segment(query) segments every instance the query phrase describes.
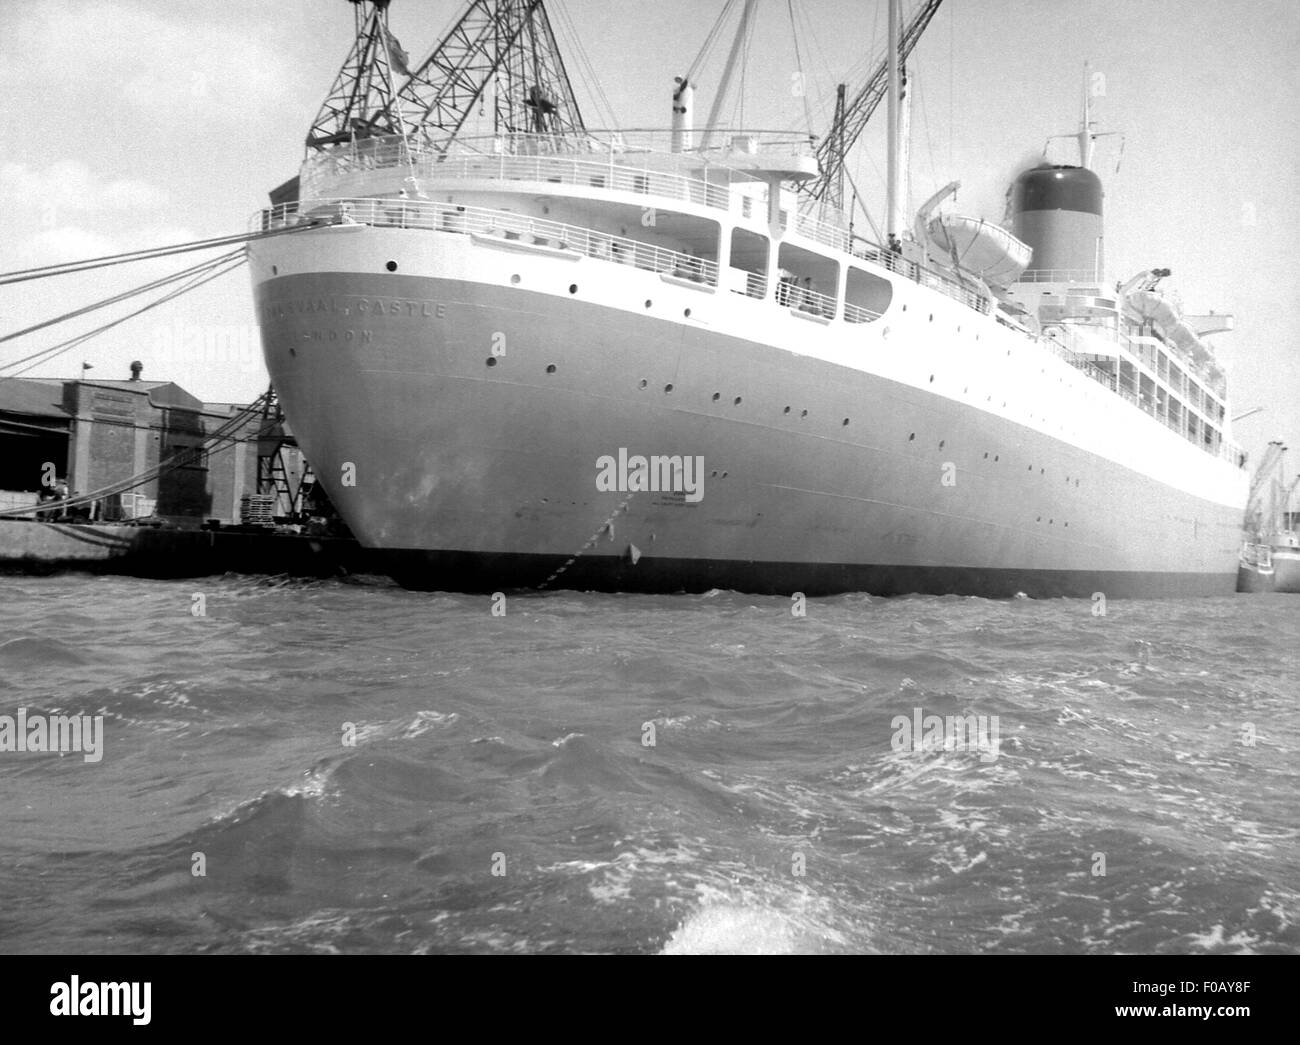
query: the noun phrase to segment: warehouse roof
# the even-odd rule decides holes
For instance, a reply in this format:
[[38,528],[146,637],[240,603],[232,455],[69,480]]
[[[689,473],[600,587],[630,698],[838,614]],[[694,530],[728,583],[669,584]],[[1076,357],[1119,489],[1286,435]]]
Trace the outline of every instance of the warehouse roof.
[[50,384],[40,381],[32,381],[14,378],[0,378],[0,413],[5,413],[67,420],[69,415],[63,406],[63,389],[61,384]]

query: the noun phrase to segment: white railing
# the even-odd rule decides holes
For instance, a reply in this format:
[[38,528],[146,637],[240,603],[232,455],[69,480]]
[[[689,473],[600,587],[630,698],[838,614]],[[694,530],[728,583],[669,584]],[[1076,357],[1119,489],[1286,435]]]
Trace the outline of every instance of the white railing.
[[777,284],[776,293],[777,303],[793,310],[828,319],[835,318],[837,301],[833,295],[827,295],[783,280]]
[[[708,149],[697,146],[674,154],[671,131],[634,129],[625,131],[589,131],[581,135],[560,136],[520,134],[459,138],[448,144],[389,136],[344,143],[309,155],[301,170],[302,194],[306,197],[319,195],[325,180],[362,172],[399,168],[418,178],[484,177],[499,180],[534,180],[647,193],[728,209],[730,200],[729,186],[665,171],[662,163],[654,167],[627,162],[627,157],[655,154],[693,158],[721,169],[730,169],[727,158],[745,155],[751,142],[755,150],[783,155],[812,156],[812,141],[784,132],[748,131],[717,131]],[[746,148],[734,147],[738,138]]]
[[537,247],[589,256],[712,286],[718,285],[717,262],[637,240],[571,225],[503,211],[419,200],[360,198],[339,198],[280,205],[253,216],[257,227],[265,229],[305,224],[362,224],[370,226],[440,231],[489,237],[528,248]]
[[847,253],[850,247],[850,237],[847,229],[824,221],[810,215],[799,213],[796,218],[795,232],[819,243]]
[[956,281],[918,263],[909,261],[893,251],[863,245],[853,248],[853,256],[871,262],[908,279],[935,290],[983,314],[988,314],[992,307],[989,299]]
[[861,306],[846,302],[844,306],[844,320],[849,323],[864,323],[871,322],[881,317],[882,313],[876,312]]
[[558,135],[508,132],[494,135],[462,136],[450,141],[414,136],[391,135],[357,140],[319,150],[308,160],[340,160],[365,169],[407,165],[413,161],[468,154],[526,156],[621,156],[652,153],[686,155],[723,168],[729,156],[742,156],[758,152],[783,156],[814,157],[815,141],[809,136],[780,131],[741,128],[714,130],[708,137],[708,146],[701,145],[705,138],[702,130],[690,133],[691,147],[678,151],[673,130],[660,128],[632,128],[616,130],[587,129],[580,133]]
[[1038,344],[1074,367],[1080,370],[1121,398],[1127,401],[1210,455],[1231,461],[1238,467],[1244,467],[1244,456],[1238,446],[1227,441],[1217,434],[1212,443],[1206,443],[1202,437],[1192,438],[1186,416],[1178,423],[1157,410],[1155,403],[1120,384],[1116,375],[1099,367],[1089,360],[1051,338],[1041,336],[1036,339]]
[[746,272],[743,287],[732,287],[732,292],[760,300],[766,296],[766,289],[767,283],[766,279],[762,274]]
[[[540,182],[628,192],[683,201],[720,210],[729,210],[730,194],[728,185],[716,184],[671,172],[578,156],[510,155],[503,152],[497,155],[468,154],[447,156],[433,155],[415,159],[412,172],[417,180],[422,178],[438,182],[460,180],[489,180],[499,182]],[[304,166],[302,189],[304,197],[316,196],[330,178],[349,175],[361,167],[334,166],[334,157],[321,157]],[[406,167],[404,160],[386,166]]]
[[1027,269],[1018,277],[1018,281],[1030,283],[1039,282],[1062,282],[1099,283],[1100,277],[1095,269],[1032,269]]

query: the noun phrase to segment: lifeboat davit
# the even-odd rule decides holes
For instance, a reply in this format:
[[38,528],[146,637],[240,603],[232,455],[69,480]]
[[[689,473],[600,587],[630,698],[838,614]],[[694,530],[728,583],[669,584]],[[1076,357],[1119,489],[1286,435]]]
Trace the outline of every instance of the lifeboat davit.
[[927,224],[927,233],[938,249],[946,256],[954,257],[960,268],[978,276],[986,282],[1002,286],[1010,285],[1029,265],[1033,249],[1000,226],[977,218],[943,213]]
[[1192,328],[1183,319],[1173,304],[1156,291],[1138,290],[1126,294],[1125,307],[1130,316],[1139,321],[1152,321],[1160,327],[1167,339],[1188,354],[1197,364],[1208,365],[1214,362],[1213,354]]

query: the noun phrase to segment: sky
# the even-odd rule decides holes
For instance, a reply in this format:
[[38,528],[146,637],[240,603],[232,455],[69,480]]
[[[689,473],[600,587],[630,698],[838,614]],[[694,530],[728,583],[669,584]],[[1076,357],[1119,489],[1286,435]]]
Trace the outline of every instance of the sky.
[[[1233,412],[1263,409],[1237,426],[1235,437],[1256,459],[1270,438],[1289,443],[1293,472],[1300,469],[1300,283],[1294,275],[1300,201],[1300,4],[1289,0],[945,0],[913,55],[911,181],[913,206],[951,179],[962,180],[957,210],[999,220],[1008,181],[1041,153],[1048,135],[1077,131],[1084,60],[1091,61],[1098,128],[1125,135],[1100,142],[1093,164],[1106,189],[1106,259],[1111,280],[1165,266],[1188,312],[1232,312],[1237,329],[1214,339],[1231,375]],[[0,272],[243,231],[271,188],[297,173],[306,133],[352,41],[352,5],[344,0],[0,0]],[[612,122],[590,89],[581,52],[623,127],[666,126],[672,78],[691,66],[724,0],[546,0],[589,128]],[[27,375],[69,378],[91,363],[90,377],[126,378],[131,359],[142,360],[146,379],[175,381],[207,401],[250,401],[266,388],[246,269],[113,329]],[[825,131],[837,81],[856,91],[884,36],[885,0],[763,0],[743,70],[744,100],[731,114],[751,127]],[[203,256],[186,256],[0,287],[0,336],[173,271]],[[427,54],[464,4],[459,0],[392,0],[390,26],[414,60]],[[883,207],[883,109],[866,132],[852,166],[854,179],[877,220]],[[2,365],[127,311],[125,306],[0,344]],[[724,61],[725,39],[697,74],[699,119],[707,110]],[[1054,142],[1052,159],[1074,162],[1071,142]]]

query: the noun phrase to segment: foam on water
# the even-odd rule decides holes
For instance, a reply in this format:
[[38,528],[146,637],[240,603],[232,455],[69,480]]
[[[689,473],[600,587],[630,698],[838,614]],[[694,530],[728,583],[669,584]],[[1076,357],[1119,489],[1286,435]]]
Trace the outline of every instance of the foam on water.
[[[105,939],[124,950],[278,951],[791,953],[839,951],[1300,952],[1300,834],[1294,814],[1300,740],[1299,602],[1262,598],[1113,603],[1106,619],[1092,618],[1088,600],[809,599],[807,618],[791,619],[788,601],[714,591],[701,596],[603,596],[569,592],[517,598],[489,630],[483,597],[405,592],[385,582],[206,579],[207,620],[189,617],[191,583],[67,577],[16,581],[0,600],[0,695],[9,706],[105,715],[104,761],[93,767],[36,753],[0,753],[2,941],[10,951],[86,951]],[[893,751],[891,720],[918,707],[930,715],[999,715],[1001,748],[993,762],[970,750]],[[209,856],[207,879],[189,875],[194,851]],[[1107,856],[1108,875],[1091,872],[1095,853]]]

